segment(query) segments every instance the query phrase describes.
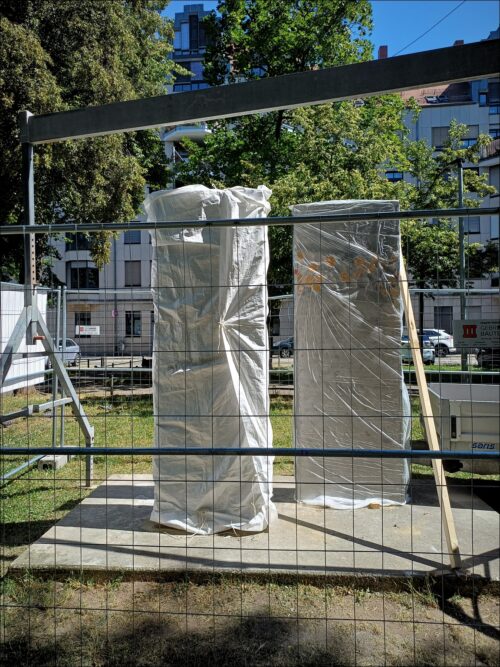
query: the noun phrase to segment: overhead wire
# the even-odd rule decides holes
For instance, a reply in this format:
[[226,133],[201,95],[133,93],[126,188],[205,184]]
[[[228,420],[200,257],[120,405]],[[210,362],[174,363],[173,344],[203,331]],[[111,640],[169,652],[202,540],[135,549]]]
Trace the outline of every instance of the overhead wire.
[[414,44],[430,32],[452,14],[457,10],[463,5],[464,5],[467,0],[463,0],[446,14],[420,35],[413,40],[404,47],[394,54],[394,56],[400,55],[402,53],[408,48]]

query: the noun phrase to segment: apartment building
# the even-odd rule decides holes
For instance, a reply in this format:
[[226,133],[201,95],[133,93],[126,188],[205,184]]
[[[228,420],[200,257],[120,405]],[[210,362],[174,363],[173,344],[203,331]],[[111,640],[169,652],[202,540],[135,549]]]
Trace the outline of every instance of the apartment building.
[[[412,140],[424,140],[439,151],[448,137],[449,128],[452,120],[467,125],[468,132],[463,145],[468,146],[475,143],[479,134],[489,134],[494,140],[477,165],[464,165],[464,169],[476,169],[478,173],[487,175],[488,181],[498,192],[485,198],[481,205],[485,207],[498,206],[499,189],[500,79],[488,79],[407,91],[401,95],[406,99],[415,98],[421,110],[416,120],[411,113],[407,117],[407,124]],[[425,299],[424,324],[430,328],[441,328],[451,331],[453,319],[460,319],[460,296],[439,296],[439,299]],[[484,244],[490,241],[499,242],[499,215],[487,216],[471,216],[464,220],[466,237],[464,242]],[[500,296],[496,294],[468,295],[466,306],[466,317],[476,319],[494,319],[500,317]],[[471,287],[485,289],[498,288],[498,273],[486,279],[472,281]],[[389,171],[387,177],[394,181],[410,178],[405,173]],[[380,46],[378,58],[388,57],[388,46]],[[487,39],[498,39],[499,29],[490,33]],[[463,45],[463,40],[456,40],[455,46]]]
[[[185,4],[182,12],[177,12],[174,17],[174,49],[172,55],[173,60],[187,70],[187,74],[177,76],[169,92],[187,92],[206,88],[210,85],[204,80],[203,64],[206,48],[206,37],[202,19],[211,12],[205,10],[203,4]],[[182,144],[182,140],[187,139],[198,142],[202,141],[210,132],[206,123],[194,124],[163,128],[161,134],[165,147],[165,152],[168,159],[175,162],[186,158],[186,151]],[[176,187],[174,182],[171,187]]]

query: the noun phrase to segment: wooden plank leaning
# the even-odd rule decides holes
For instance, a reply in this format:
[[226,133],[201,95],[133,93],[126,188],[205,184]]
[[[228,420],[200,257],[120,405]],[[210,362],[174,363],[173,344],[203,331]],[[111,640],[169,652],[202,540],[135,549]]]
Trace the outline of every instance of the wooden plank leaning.
[[[429,449],[433,451],[439,451],[440,447],[431,405],[418,336],[408,284],[407,276],[403,258],[401,255],[400,282],[409,339],[417,381],[424,425]],[[456,569],[461,568],[461,559],[458,541],[449,496],[446,478],[444,472],[442,460],[433,459],[432,464],[441,512],[442,523],[449,554],[451,568]]]

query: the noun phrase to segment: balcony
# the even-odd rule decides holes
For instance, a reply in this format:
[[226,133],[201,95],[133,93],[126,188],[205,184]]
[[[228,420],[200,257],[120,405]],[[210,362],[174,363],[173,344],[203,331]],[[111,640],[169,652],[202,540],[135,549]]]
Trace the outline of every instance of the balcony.
[[189,139],[193,141],[203,141],[206,136],[212,132],[207,126],[205,122],[199,124],[185,125],[176,127],[164,132],[162,135],[162,141],[175,143],[184,139]]

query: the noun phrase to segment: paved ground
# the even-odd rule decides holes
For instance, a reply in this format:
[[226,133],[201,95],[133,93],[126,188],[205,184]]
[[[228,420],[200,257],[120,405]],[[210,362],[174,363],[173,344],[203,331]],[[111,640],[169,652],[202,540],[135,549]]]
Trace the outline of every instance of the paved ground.
[[[261,573],[389,575],[396,576],[422,575],[446,570],[449,562],[440,520],[440,510],[432,480],[414,480],[412,489],[413,503],[402,507],[340,511],[305,506],[294,502],[293,477],[280,477],[275,482],[275,500],[280,516],[267,532],[243,537],[231,534],[211,536],[188,536],[180,532],[161,529],[149,521],[154,489],[151,475],[114,475],[95,489],[93,493],[17,558],[11,566],[11,570],[33,569],[151,571],[221,571]],[[469,486],[457,485],[450,490],[465,571],[494,580],[499,580],[499,524],[497,512],[473,494]]]

